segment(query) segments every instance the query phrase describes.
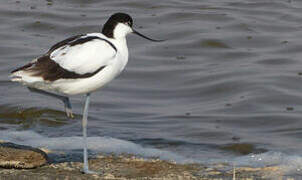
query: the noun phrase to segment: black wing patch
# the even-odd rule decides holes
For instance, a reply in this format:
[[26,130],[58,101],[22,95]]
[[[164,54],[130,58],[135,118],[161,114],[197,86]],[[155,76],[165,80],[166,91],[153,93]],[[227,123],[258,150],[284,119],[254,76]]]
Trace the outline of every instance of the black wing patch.
[[73,46],[83,44],[92,40],[97,39],[105,41],[107,43],[117,52],[117,49],[114,44],[107,40],[99,37],[97,36],[87,36],[83,34],[81,35],[76,35],[57,43],[51,47],[47,53],[43,56],[39,58],[38,58],[36,62],[32,62],[25,65],[16,69],[11,72],[12,73],[22,70],[27,71],[32,73],[32,76],[39,76],[43,78],[44,80],[53,81],[60,79],[71,79],[88,78],[96,74],[106,67],[107,66],[103,66],[97,69],[96,71],[83,74],[78,74],[78,73],[67,70],[62,67],[57,63],[50,58],[50,54],[55,50],[66,45]]
[[47,53],[48,54],[50,54],[55,50],[66,45],[73,46],[79,45],[93,40],[96,39],[102,40],[109,44],[117,53],[117,48],[109,41],[105,39],[101,38],[97,36],[87,36],[84,34],[81,35],[79,35],[73,36],[58,43],[52,46]]
[[79,35],[73,36],[57,43],[51,47],[47,53],[48,54],[52,53],[53,51],[63,46],[67,45],[71,42],[81,37],[85,36],[85,34],[81,34]]
[[88,78],[96,74],[106,67],[107,66],[103,66],[97,69],[96,71],[83,74],[79,74],[65,69],[59,65],[59,64],[54,61],[50,59],[49,55],[45,56],[43,56],[39,58],[38,58],[36,62],[30,63],[13,71],[12,72],[12,73],[16,72],[20,70],[24,70],[30,73],[32,73],[32,76],[39,76],[48,81],[54,81],[60,79],[73,79]]
[[44,80],[53,81],[60,79],[73,79],[84,78],[88,78],[94,75],[107,66],[103,66],[97,69],[96,71],[83,74],[79,74],[65,69],[63,68],[58,64],[55,61],[51,60],[49,56],[42,56],[44,57],[40,57],[35,64],[36,65],[29,70],[33,72],[34,72],[34,76],[39,76],[43,77]]

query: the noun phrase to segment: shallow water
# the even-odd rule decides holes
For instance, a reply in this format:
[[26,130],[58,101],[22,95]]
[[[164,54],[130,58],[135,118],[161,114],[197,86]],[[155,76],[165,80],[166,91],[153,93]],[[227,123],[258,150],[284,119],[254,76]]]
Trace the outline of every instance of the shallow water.
[[[302,54],[302,2],[295,0],[215,0],[195,1],[181,0],[159,1],[146,1],[130,0],[126,1],[68,0],[27,0],[17,1],[1,0],[0,5],[0,120],[0,130],[13,133],[17,131],[33,132],[46,139],[52,138],[81,136],[81,116],[84,98],[80,96],[72,97],[73,110],[76,114],[76,120],[67,120],[61,103],[50,98],[31,93],[20,85],[9,82],[8,76],[10,71],[47,51],[50,46],[66,37],[81,33],[96,32],[100,30],[101,26],[112,13],[121,11],[131,14],[136,28],[141,32],[155,38],[168,40],[161,43],[153,43],[130,34],[128,38],[130,60],[124,72],[100,91],[93,94],[89,117],[89,136],[98,137],[104,136],[131,142],[143,147],[171,153],[203,163],[234,161],[239,164],[246,163],[258,166],[273,164],[294,162],[291,173],[301,175],[302,160],[302,63],[300,58]],[[18,136],[2,132],[0,139],[16,140]],[[248,153],[259,153],[262,158],[250,161],[254,156]],[[99,143],[109,143],[100,139]],[[60,145],[51,147],[60,149]],[[239,150],[248,146],[247,150]]]

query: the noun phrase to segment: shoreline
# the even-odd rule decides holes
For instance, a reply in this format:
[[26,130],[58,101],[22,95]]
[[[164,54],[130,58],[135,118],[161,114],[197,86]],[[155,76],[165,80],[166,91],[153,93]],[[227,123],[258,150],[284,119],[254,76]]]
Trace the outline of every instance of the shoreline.
[[[141,158],[133,155],[125,154],[118,155],[112,154],[99,154],[89,160],[90,169],[101,174],[83,174],[81,171],[83,164],[80,160],[71,160],[63,159],[58,162],[56,158],[56,152],[49,151],[44,149],[39,149],[28,146],[24,146],[11,143],[0,142],[0,166],[2,161],[6,158],[6,160],[11,160],[12,165],[5,168],[0,168],[0,178],[11,179],[42,179],[64,179],[141,179],[156,180],[163,179],[167,180],[182,179],[233,179],[234,176],[239,179],[268,179],[283,178],[282,170],[276,166],[259,168],[243,167],[234,168],[230,170],[228,164],[218,164],[212,167],[208,167],[201,164],[179,164],[154,158],[148,159]],[[35,162],[36,164],[38,158],[41,162],[40,166],[38,163],[37,167],[25,169],[19,167],[18,169],[10,168],[18,161],[26,161],[18,164],[23,164]],[[45,161],[43,162],[43,157]]]

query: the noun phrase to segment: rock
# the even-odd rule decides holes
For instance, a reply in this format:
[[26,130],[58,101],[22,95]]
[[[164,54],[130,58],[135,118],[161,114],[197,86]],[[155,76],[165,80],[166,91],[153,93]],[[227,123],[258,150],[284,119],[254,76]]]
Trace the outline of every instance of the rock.
[[13,144],[15,143],[5,142],[0,142],[0,167],[5,168],[27,169],[29,169],[39,167],[47,163],[48,161],[48,157],[46,153],[39,149],[28,146]]

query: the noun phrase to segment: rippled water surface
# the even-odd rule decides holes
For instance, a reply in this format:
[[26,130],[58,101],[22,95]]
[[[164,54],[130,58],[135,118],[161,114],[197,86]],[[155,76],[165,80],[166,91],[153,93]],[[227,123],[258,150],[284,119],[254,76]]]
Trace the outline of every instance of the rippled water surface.
[[65,116],[62,104],[54,99],[31,93],[21,85],[9,82],[8,76],[10,71],[47,51],[50,46],[63,39],[76,34],[100,31],[102,25],[112,13],[121,11],[128,13],[133,17],[135,26],[139,31],[155,38],[168,40],[161,43],[150,42],[133,35],[128,36],[130,59],[125,71],[116,79],[101,90],[93,94],[89,117],[89,136],[98,137],[104,136],[132,142],[146,148],[153,148],[174,153],[189,159],[194,159],[205,163],[214,161],[223,162],[238,158],[247,157],[254,153],[263,154],[264,161],[256,161],[259,166],[276,162],[276,158],[280,159],[277,163],[284,163],[284,159],[290,157],[294,159],[296,169],[302,166],[302,40],[302,0],[212,0],[197,1],[189,0],[150,1],[132,0],[123,1],[111,0],[100,1],[96,0],[25,0],[19,1],[1,0],[0,8],[0,130],[7,132],[28,131],[37,133],[46,138],[81,136],[81,117],[84,98],[80,96],[72,97],[72,104],[77,117],[73,120],[68,120]]

